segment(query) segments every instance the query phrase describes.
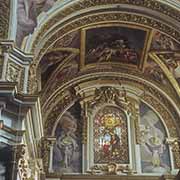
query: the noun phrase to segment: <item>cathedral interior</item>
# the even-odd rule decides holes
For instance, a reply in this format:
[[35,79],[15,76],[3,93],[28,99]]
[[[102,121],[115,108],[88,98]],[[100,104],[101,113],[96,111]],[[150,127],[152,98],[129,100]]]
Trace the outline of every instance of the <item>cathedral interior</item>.
[[180,180],[180,46],[180,0],[174,0],[0,0],[0,7],[0,180],[96,180],[100,179],[109,180]]

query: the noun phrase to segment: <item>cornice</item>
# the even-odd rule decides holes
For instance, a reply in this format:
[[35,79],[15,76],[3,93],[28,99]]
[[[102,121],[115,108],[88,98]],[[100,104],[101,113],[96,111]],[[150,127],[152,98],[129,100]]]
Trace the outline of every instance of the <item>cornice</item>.
[[23,65],[27,65],[30,64],[33,59],[33,54],[28,53],[24,52],[20,49],[15,46],[15,42],[12,40],[1,40],[0,43],[0,47],[2,50],[2,54],[3,52],[6,53],[10,53],[8,54],[14,58],[12,59],[16,59],[17,61],[18,62]]
[[5,98],[12,102],[14,104],[19,105],[23,105],[27,107],[35,105],[35,104],[38,100],[38,95],[31,95],[19,94],[17,91],[17,83],[13,82],[0,82],[0,94],[1,98]]

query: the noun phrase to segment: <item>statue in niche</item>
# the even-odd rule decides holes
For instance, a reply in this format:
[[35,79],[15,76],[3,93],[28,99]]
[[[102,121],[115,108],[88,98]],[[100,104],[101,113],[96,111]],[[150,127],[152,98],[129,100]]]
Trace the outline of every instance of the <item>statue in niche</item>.
[[58,126],[56,130],[56,136],[57,138],[56,143],[54,147],[53,164],[53,168],[55,172],[65,173],[69,173],[80,172],[81,170],[81,143],[79,135],[77,122],[75,118],[68,112],[66,112],[65,115],[63,115]]

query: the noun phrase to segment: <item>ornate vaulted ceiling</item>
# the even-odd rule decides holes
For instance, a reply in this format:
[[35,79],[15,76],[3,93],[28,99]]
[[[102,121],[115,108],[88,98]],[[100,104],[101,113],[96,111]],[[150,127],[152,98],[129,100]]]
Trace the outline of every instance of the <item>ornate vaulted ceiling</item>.
[[[75,88],[77,93],[81,92],[77,87],[81,88],[84,86],[89,87],[95,87],[90,83],[93,82],[98,86],[106,84],[116,85],[121,82],[128,90],[132,94],[146,98],[143,93],[147,92],[155,97],[160,96],[157,98],[164,99],[167,110],[173,101],[176,107],[180,105],[179,101],[180,93],[179,83],[180,77],[180,56],[179,52],[180,46],[180,42],[179,21],[180,17],[178,9],[178,4],[169,4],[165,2],[149,0],[148,1],[112,0],[89,1],[83,0],[80,1],[58,1],[53,3],[47,8],[48,12],[41,12],[38,18],[35,22],[37,26],[31,36],[26,37],[22,43],[21,47],[24,51],[34,53],[34,59],[31,68],[29,82],[29,92],[33,93],[40,91],[41,97],[42,109],[44,113],[44,120],[55,118],[50,116],[54,108],[60,106],[63,97],[69,98],[69,92],[71,95],[71,88]],[[174,119],[177,119],[177,113],[173,109]],[[23,27],[19,26],[20,30]]]
[[[0,20],[0,38],[4,40],[0,43],[4,48],[0,57],[2,63],[1,70],[2,76],[5,80],[18,83],[17,90],[26,94],[37,95],[40,97],[40,107],[38,111],[42,110],[43,128],[45,137],[50,137],[54,136],[60,118],[71,114],[76,114],[73,106],[78,104],[78,116],[75,118],[80,119],[81,112],[86,118],[87,108],[85,105],[98,101],[96,97],[97,94],[105,99],[108,98],[115,103],[121,94],[125,94],[123,102],[131,102],[132,118],[135,124],[139,111],[140,103],[146,104],[163,119],[164,126],[168,129],[168,137],[173,138],[173,143],[177,143],[180,133],[180,39],[180,1],[176,0],[73,0],[33,0],[29,1],[19,0],[10,4],[13,10],[9,12],[10,1],[0,2],[0,9],[7,9],[7,11],[0,11],[3,17]],[[86,119],[83,120],[82,140],[87,141],[87,134]],[[174,162],[175,169],[180,167],[179,149],[173,152],[177,162]],[[7,60],[7,64],[3,63],[3,58]],[[11,40],[6,44],[6,39]],[[44,159],[47,161],[48,154]],[[45,162],[45,169],[48,163]],[[116,92],[114,96],[112,90]]]
[[[43,88],[42,92],[47,92],[51,93],[49,86],[53,89],[72,78],[81,74],[92,71],[96,72],[103,69],[109,71],[124,72],[147,80],[164,90],[171,95],[173,91],[175,96],[180,95],[179,84],[179,55],[178,51],[180,46],[179,43],[179,34],[178,29],[179,13],[177,9],[161,2],[151,1],[130,1],[79,1],[67,2],[62,8],[62,4],[57,2],[47,14],[48,18],[44,18],[38,28],[34,32],[33,36],[28,39],[24,48],[28,51],[35,53],[34,66],[41,69],[41,76],[42,82],[41,87]],[[54,82],[52,86],[52,81]]]

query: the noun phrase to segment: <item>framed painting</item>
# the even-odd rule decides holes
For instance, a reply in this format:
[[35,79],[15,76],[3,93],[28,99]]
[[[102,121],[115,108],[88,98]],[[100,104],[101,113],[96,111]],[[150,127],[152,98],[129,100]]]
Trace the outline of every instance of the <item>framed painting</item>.
[[92,27],[87,29],[83,29],[81,35],[82,39],[81,56],[81,65],[82,67],[98,63],[106,63],[110,62],[114,63],[131,65],[136,66],[140,66],[141,62],[144,58],[144,52],[146,48],[146,44],[148,33],[149,35],[148,30],[144,29],[139,29],[132,27],[126,27],[114,25],[115,26],[100,26]]

